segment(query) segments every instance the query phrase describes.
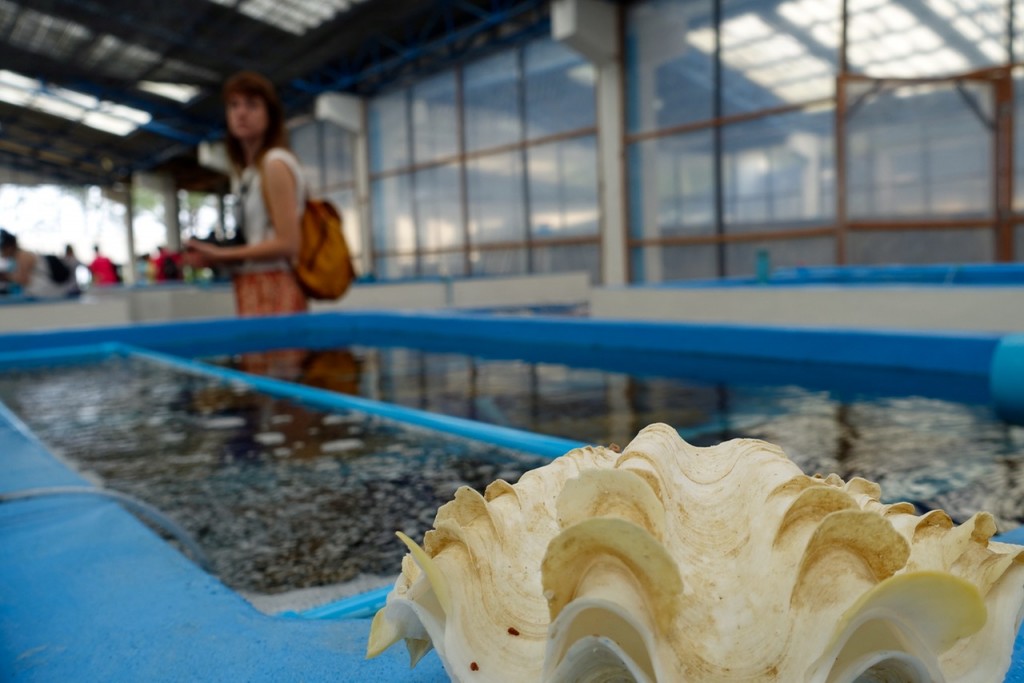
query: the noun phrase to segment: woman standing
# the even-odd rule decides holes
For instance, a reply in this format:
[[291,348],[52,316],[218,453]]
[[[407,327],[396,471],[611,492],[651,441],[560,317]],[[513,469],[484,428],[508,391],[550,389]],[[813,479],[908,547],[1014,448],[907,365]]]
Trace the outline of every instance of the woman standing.
[[227,151],[235,172],[239,203],[239,227],[244,233],[247,243],[237,246],[218,246],[192,239],[187,246],[194,266],[232,264],[236,266],[233,281],[237,313],[244,316],[307,311],[307,301],[292,272],[291,264],[300,248],[300,223],[307,193],[306,183],[297,159],[288,147],[283,108],[273,86],[267,78],[252,72],[241,72],[229,79],[223,89],[227,127]]

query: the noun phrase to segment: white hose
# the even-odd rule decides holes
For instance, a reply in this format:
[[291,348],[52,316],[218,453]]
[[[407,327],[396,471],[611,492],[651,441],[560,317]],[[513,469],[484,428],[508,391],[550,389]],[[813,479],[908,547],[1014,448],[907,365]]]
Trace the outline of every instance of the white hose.
[[42,497],[74,495],[96,496],[115,500],[123,504],[130,510],[135,512],[153,522],[167,532],[181,544],[196,563],[209,573],[214,573],[212,566],[205,554],[189,533],[170,517],[151,505],[129,495],[108,489],[80,486],[62,486],[34,488],[0,494],[0,504]]

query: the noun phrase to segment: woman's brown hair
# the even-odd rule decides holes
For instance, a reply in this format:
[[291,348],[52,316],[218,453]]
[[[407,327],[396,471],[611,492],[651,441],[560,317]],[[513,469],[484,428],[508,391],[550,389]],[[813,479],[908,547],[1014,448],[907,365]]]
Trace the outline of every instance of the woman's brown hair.
[[[222,95],[225,105],[231,96],[237,94],[259,97],[265,104],[268,116],[268,123],[263,142],[254,162],[258,165],[265,152],[274,147],[289,148],[283,107],[272,83],[262,75],[251,71],[238,72],[227,80],[223,88]],[[228,131],[226,135],[226,145],[228,155],[236,171],[240,171],[247,165],[240,142]]]

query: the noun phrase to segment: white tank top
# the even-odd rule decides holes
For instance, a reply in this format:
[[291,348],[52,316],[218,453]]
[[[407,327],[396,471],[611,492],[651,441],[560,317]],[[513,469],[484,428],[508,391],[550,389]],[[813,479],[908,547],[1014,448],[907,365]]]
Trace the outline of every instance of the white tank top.
[[[244,217],[244,228],[247,244],[255,244],[265,241],[273,235],[273,226],[263,198],[261,174],[256,166],[247,166],[238,180],[237,192]],[[272,148],[266,152],[263,158],[263,165],[276,158],[284,162],[291,172],[296,184],[297,217],[301,220],[308,191],[308,185],[298,160],[293,153],[283,148]],[[291,266],[285,258],[269,261],[245,261],[239,270],[245,272],[260,272],[287,269]]]

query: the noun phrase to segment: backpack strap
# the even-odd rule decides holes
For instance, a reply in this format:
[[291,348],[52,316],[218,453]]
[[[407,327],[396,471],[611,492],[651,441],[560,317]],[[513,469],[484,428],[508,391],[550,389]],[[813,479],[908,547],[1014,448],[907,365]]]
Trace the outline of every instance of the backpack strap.
[[[261,193],[268,220],[272,229],[274,228],[271,212],[268,192],[266,182],[266,176],[264,170],[264,165],[266,156],[266,152],[258,165],[258,172],[260,180]],[[300,180],[297,176],[295,179],[296,189],[296,201],[299,208],[303,207],[309,197],[308,189],[305,197],[298,197],[298,191],[301,185]],[[289,170],[294,176],[297,171],[289,166]],[[299,219],[301,224],[302,211],[299,211]]]

